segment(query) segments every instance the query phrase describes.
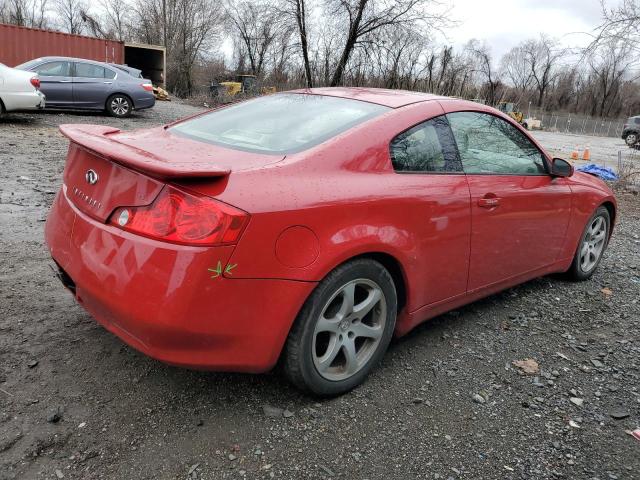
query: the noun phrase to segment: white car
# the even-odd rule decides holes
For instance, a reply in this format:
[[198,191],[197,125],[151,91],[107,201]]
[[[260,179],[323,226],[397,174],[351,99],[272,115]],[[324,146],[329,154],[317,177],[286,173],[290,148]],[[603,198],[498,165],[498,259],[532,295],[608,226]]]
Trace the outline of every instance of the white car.
[[39,91],[40,83],[38,76],[33,73],[15,69],[6,66],[0,62],[0,115],[5,112],[19,110],[42,109],[45,105],[45,97],[43,93]]

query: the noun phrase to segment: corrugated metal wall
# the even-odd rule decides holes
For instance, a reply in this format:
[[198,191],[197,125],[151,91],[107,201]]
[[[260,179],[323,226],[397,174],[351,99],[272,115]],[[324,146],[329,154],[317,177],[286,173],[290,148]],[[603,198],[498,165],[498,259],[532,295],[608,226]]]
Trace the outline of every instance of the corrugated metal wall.
[[27,28],[4,24],[0,24],[0,62],[12,67],[32,59],[45,56],[67,56],[120,64],[124,62],[124,43],[120,42],[45,30]]

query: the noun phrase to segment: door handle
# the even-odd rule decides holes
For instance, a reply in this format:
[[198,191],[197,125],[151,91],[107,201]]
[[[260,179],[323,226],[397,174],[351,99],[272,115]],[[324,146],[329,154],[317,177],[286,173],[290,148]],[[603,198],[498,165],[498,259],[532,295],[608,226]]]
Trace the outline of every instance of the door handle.
[[71,83],[71,80],[60,80],[60,83]]
[[494,208],[500,205],[500,199],[494,195],[492,194],[488,194],[478,200],[478,206],[482,208],[487,208],[489,209]]
[[110,81],[105,81],[102,83],[107,84],[111,84],[114,82]]

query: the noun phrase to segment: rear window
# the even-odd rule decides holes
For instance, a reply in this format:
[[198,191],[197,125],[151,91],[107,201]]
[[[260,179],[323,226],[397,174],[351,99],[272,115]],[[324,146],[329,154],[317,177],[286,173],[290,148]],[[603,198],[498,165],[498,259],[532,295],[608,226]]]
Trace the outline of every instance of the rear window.
[[181,123],[169,129],[174,133],[193,139],[241,150],[277,154],[298,152],[312,147],[347,130],[352,127],[387,111],[389,107],[355,100],[325,96],[300,94],[277,94],[263,97],[233,105]]

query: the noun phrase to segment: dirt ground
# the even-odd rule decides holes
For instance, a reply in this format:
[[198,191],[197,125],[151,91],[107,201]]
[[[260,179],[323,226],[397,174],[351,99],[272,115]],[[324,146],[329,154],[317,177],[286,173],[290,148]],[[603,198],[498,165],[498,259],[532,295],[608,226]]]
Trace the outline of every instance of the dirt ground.
[[[382,365],[361,388],[339,398],[321,401],[302,395],[276,374],[248,375],[194,372],[167,366],[137,353],[97,325],[53,276],[43,241],[43,221],[61,179],[67,143],[56,130],[60,123],[102,123],[130,129],[161,123],[198,110],[172,101],[119,121],[100,115],[46,113],[11,115],[0,121],[0,479],[322,479],[640,479],[640,443],[627,432],[640,427],[640,197],[621,193],[619,222],[600,269],[591,280],[577,285],[554,278],[541,278],[430,321],[393,344]],[[512,362],[535,358],[540,370],[528,376]]]

